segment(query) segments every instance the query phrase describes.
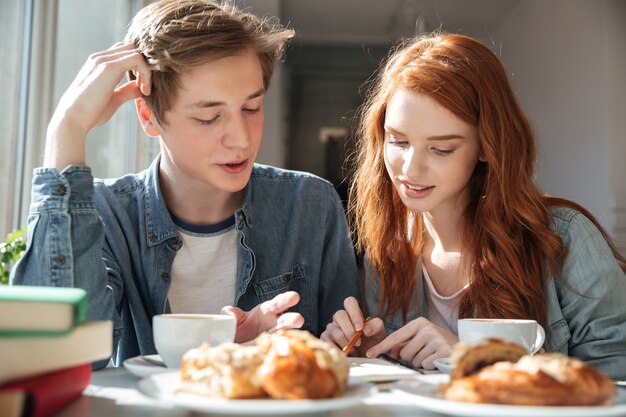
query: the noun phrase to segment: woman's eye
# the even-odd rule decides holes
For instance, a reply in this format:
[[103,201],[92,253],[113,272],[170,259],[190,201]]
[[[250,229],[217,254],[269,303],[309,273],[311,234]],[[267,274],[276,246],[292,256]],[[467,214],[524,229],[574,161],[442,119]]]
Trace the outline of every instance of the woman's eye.
[[397,137],[392,136],[388,136],[387,143],[391,145],[398,146],[402,146],[408,144],[408,141],[396,138]]
[[243,111],[249,114],[254,114],[259,112],[260,111],[260,107],[255,107],[257,108],[244,108]]
[[456,150],[452,149],[445,149],[433,148],[434,153],[441,156],[447,156],[451,154]]

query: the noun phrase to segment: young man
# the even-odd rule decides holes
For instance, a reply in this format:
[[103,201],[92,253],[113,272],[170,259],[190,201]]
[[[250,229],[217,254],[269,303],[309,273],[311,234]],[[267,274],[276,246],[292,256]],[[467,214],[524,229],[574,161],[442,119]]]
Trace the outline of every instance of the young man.
[[[229,313],[237,316],[237,341],[245,342],[275,327],[302,327],[318,335],[332,319],[333,313],[342,308],[343,299],[358,292],[356,264],[342,206],[331,184],[312,175],[254,164],[263,129],[263,99],[275,65],[293,31],[271,26],[231,6],[222,6],[203,0],[159,1],[141,10],[131,24],[125,41],[91,56],[61,100],[49,124],[43,168],[34,170],[32,209],[29,218],[29,247],[13,271],[12,284],[83,287],[89,293],[89,319],[112,319],[116,349],[111,362],[118,366],[128,357],[155,352],[151,328],[151,316],[165,312]],[[85,159],[85,138],[90,129],[108,120],[121,104],[135,98],[138,117],[147,135],[159,137],[161,153],[146,171],[112,180],[94,180]],[[125,73],[130,73],[132,81],[117,87]]]

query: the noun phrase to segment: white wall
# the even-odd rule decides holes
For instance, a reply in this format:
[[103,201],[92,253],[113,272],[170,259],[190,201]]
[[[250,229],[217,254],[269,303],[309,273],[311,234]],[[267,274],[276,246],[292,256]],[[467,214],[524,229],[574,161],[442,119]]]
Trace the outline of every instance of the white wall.
[[608,72],[607,76],[609,87],[609,128],[611,161],[611,206],[613,217],[613,235],[622,253],[626,255],[626,105],[626,1],[620,0],[610,0],[608,4],[607,36]]
[[619,0],[525,0],[516,6],[493,34],[494,41],[500,42],[501,59],[512,75],[513,84],[517,87],[520,100],[536,130],[539,143],[539,154],[537,180],[545,192],[577,201],[592,211],[607,230],[615,235],[619,228],[626,226],[624,219],[618,224],[611,202],[619,202],[626,213],[626,178],[623,161],[625,157],[626,108],[624,98],[626,68],[625,3]]
[[[264,100],[264,104],[265,122],[262,143],[257,156],[257,162],[281,167],[286,165],[286,154],[284,114],[286,110],[284,108],[285,98],[284,100],[283,63],[278,63],[275,68],[270,87]],[[251,12],[260,17],[280,17],[280,0],[249,0],[240,2],[244,8],[248,7]],[[284,25],[286,22],[279,22]]]

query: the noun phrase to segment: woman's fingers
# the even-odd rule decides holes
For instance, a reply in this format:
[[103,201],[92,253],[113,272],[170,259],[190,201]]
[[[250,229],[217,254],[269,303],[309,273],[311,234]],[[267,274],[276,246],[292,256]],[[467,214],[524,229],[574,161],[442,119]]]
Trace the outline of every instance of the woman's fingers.
[[376,335],[385,334],[385,328],[383,320],[379,318],[375,317],[367,321],[364,325],[363,330],[363,334],[368,337],[371,337]]
[[355,332],[352,323],[348,314],[345,310],[339,310],[333,315],[333,319],[332,326],[329,330],[330,330],[330,334],[333,340],[337,346],[342,347],[346,345],[351,337]]
[[408,324],[394,332],[389,335],[379,343],[371,348],[366,352],[366,356],[372,358],[376,357],[382,353],[386,352],[398,345],[403,343],[412,338],[415,334],[412,328],[410,328]]
[[357,300],[355,297],[349,296],[344,301],[344,308],[347,313],[350,320],[351,328],[355,331],[359,331],[363,329],[364,323],[364,318],[361,310]]

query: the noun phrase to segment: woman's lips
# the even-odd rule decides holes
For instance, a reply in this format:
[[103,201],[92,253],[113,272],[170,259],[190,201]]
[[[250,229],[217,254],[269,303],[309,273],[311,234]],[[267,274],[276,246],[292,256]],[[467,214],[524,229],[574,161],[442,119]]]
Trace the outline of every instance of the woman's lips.
[[435,187],[435,186],[414,185],[412,184],[402,183],[401,188],[402,192],[409,198],[424,198],[431,194]]

